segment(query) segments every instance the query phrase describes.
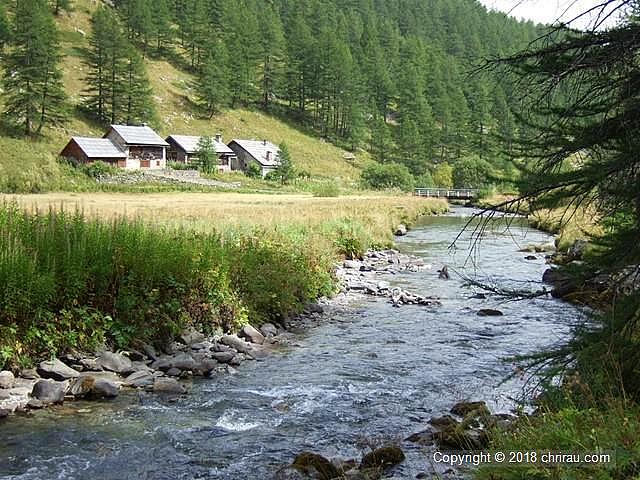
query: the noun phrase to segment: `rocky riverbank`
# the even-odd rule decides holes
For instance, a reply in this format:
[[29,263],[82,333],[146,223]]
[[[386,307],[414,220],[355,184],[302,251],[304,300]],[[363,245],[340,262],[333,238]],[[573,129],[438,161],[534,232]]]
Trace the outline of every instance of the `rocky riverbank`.
[[438,299],[391,287],[388,279],[402,272],[415,272],[432,268],[417,258],[390,249],[381,251],[369,251],[359,260],[347,260],[336,266],[336,274],[339,284],[339,293],[331,299],[322,299],[317,303],[307,305],[303,313],[286,319],[282,326],[266,323],[258,329],[250,325],[244,326],[239,333],[208,336],[194,330],[182,332],[178,339],[160,351],[148,344],[141,344],[138,349],[121,352],[104,351],[93,354],[70,353],[60,357],[40,362],[36,368],[29,368],[16,372],[0,371],[0,418],[16,413],[22,413],[79,399],[90,400],[103,400],[117,397],[122,389],[138,389],[164,395],[180,395],[188,393],[189,379],[193,377],[214,378],[218,375],[232,373],[245,362],[263,359],[275,348],[290,345],[296,333],[315,326],[324,321],[330,321],[332,312],[348,307],[354,296],[369,295],[387,298],[396,307],[408,304],[431,306],[438,305]]

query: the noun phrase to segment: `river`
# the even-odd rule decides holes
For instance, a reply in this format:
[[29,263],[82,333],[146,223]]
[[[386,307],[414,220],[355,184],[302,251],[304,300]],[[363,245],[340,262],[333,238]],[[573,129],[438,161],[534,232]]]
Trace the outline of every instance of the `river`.
[[[469,256],[464,238],[455,254],[448,248],[471,212],[467,209],[456,209],[451,215],[426,218],[397,244],[400,250],[421,257],[434,268],[384,279],[416,293],[441,297],[442,307],[405,306],[396,309],[384,299],[372,297],[354,300],[355,310],[337,316],[297,337],[293,346],[275,353],[262,362],[245,362],[237,374],[193,382],[191,394],[173,401],[145,394],[139,402],[136,393],[125,393],[112,402],[76,402],[34,414],[28,419],[13,416],[0,425],[0,479],[42,480],[59,479],[123,480],[268,479],[280,465],[290,462],[301,450],[310,450],[331,457],[360,457],[362,441],[398,440],[424,429],[429,418],[444,413],[458,400],[485,400],[495,412],[508,412],[522,395],[524,379],[518,376],[505,382],[516,366],[503,358],[535,351],[565,340],[581,314],[574,307],[550,298],[514,302],[471,298],[475,291],[454,274],[450,281],[440,280],[436,270],[445,263],[452,269],[522,288],[540,289],[539,281],[546,267],[542,256],[530,262],[517,250],[524,245],[549,242],[549,235],[521,226],[486,232],[479,255]],[[385,478],[410,479],[430,470],[430,454],[404,442],[407,460]],[[481,317],[476,314],[479,308],[497,308],[505,313],[503,317]]]

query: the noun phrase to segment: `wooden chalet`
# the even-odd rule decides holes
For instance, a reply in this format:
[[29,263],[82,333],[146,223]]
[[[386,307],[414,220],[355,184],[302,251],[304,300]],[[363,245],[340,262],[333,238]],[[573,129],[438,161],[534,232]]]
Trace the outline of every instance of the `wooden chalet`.
[[125,152],[107,138],[79,137],[72,137],[60,154],[63,157],[84,164],[98,161],[102,161],[115,166],[125,168],[127,157]]
[[236,157],[232,162],[232,170],[237,170],[246,171],[251,162],[257,164],[261,171],[262,177],[275,170],[279,163],[279,147],[266,140],[257,141],[255,140],[244,140],[234,139],[228,145],[231,150],[235,153]]
[[[197,164],[198,160],[197,154],[198,150],[198,146],[202,136],[176,135],[171,135],[165,139],[168,145],[167,156],[168,160],[179,163],[190,164]],[[219,134],[212,139],[215,150],[218,157],[218,171],[225,172],[231,170],[231,165],[235,158],[235,152],[222,142],[222,136]]]

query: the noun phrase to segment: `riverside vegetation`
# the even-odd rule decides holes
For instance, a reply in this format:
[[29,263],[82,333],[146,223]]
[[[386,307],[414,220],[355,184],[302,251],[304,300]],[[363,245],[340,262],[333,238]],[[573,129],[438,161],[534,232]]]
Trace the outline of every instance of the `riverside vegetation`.
[[[15,204],[4,204],[0,209],[0,319],[0,365],[22,367],[31,365],[33,361],[75,349],[91,350],[106,345],[116,348],[130,347],[135,341],[166,342],[190,325],[210,334],[216,330],[234,330],[248,322],[258,325],[266,321],[282,322],[284,318],[318,297],[331,294],[336,285],[332,272],[337,255],[360,256],[367,248],[390,244],[392,223],[409,222],[422,214],[442,212],[447,206],[440,202],[407,202],[404,208],[397,208],[406,199],[389,197],[372,209],[369,201],[342,202],[344,217],[335,216],[337,199],[312,199],[312,206],[298,212],[297,219],[287,207],[289,222],[281,224],[277,216],[272,217],[273,223],[232,227],[220,222],[204,231],[175,225],[154,225],[116,215],[111,219],[87,219],[83,214],[49,210],[42,213],[27,213]],[[304,220],[316,208],[314,222]]]

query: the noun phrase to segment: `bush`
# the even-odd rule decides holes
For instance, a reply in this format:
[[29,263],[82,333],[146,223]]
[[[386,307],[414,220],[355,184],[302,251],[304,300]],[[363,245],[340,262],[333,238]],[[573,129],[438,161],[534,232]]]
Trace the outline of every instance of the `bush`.
[[252,178],[262,178],[262,171],[260,167],[254,162],[251,162],[247,167],[244,173],[247,177]]
[[445,163],[440,163],[435,169],[433,176],[433,180],[436,187],[449,189],[453,188],[454,183],[453,180],[453,168],[449,164]]
[[456,188],[480,188],[485,187],[491,184],[493,177],[493,170],[490,164],[486,161],[476,156],[462,159],[456,162],[453,169],[453,183]]
[[435,187],[435,183],[432,176],[429,172],[425,172],[425,173],[417,177],[416,176],[415,183],[416,187],[421,188],[428,188]]
[[188,170],[197,169],[197,165],[192,165],[180,162],[168,162],[168,167],[173,170]]
[[407,167],[403,165],[396,163],[381,164],[377,163],[371,163],[362,170],[361,179],[363,184],[366,188],[370,188],[378,190],[396,188],[406,191],[412,190],[414,185],[414,179]]
[[91,178],[98,179],[102,177],[116,174],[118,170],[117,168],[102,161],[97,161],[92,163],[84,164],[81,168],[84,173]]

